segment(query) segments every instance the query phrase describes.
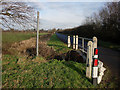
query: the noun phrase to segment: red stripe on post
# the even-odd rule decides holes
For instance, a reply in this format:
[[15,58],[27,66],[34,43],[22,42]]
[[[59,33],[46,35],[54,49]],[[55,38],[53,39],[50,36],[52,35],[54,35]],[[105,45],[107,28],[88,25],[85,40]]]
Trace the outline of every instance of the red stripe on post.
[[94,62],[94,66],[98,66],[98,59],[95,59]]
[[95,55],[98,55],[98,49],[95,49]]

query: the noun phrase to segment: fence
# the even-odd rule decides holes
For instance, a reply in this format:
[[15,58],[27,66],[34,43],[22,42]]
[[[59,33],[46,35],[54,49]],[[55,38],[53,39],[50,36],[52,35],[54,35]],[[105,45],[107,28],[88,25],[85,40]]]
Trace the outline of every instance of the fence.
[[57,37],[64,42],[68,44],[68,47],[71,47],[72,45],[73,49],[74,49],[81,55],[86,62],[86,77],[91,78],[92,76],[92,81],[94,85],[99,84],[101,82],[102,78],[103,74],[104,76],[104,71],[107,70],[103,67],[103,63],[99,60],[98,59],[98,55],[97,42],[97,38],[95,37],[94,36],[91,40],[90,38],[78,37],[78,35],[74,36],[76,35],[70,36],[72,37],[58,33],[56,33]]

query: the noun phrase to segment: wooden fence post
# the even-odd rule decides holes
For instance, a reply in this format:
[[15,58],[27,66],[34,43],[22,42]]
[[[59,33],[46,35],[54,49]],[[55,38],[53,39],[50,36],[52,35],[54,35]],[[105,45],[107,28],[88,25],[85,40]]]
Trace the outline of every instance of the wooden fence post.
[[76,50],[78,50],[78,35],[76,35]]
[[36,54],[38,57],[39,52],[38,54],[39,45],[38,41],[39,43],[39,10],[37,13],[37,35],[36,48]]
[[75,49],[75,35],[73,35],[73,49]]
[[69,48],[71,44],[70,40],[70,36],[68,36],[68,46]]
[[87,53],[86,66],[87,66],[86,69],[86,77],[91,78],[92,66],[92,45],[93,45],[92,41],[89,41],[87,47]]

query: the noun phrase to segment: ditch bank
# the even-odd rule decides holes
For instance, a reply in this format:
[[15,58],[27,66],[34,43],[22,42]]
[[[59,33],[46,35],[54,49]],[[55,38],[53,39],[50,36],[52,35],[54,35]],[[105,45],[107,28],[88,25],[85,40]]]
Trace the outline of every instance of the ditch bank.
[[[48,35],[44,35],[40,36],[39,43],[39,56],[43,57],[47,60],[55,59],[60,60],[62,60],[71,61],[69,60],[81,63],[84,63],[84,61],[81,55],[74,50],[69,51],[66,53],[61,53],[63,54],[56,53],[56,52],[53,47],[47,45],[47,42],[50,38],[52,34],[46,34]],[[36,38],[34,37],[27,40],[24,40],[20,42],[15,42],[17,43],[12,44],[9,50],[10,52],[11,50],[12,55],[17,54],[18,56],[22,56],[33,59],[36,55]]]

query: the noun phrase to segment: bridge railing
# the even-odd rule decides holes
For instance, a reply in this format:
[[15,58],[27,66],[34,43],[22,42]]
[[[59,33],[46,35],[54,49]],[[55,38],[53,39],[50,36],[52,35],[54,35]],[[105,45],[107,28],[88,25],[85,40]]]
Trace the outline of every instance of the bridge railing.
[[[98,59],[98,55],[97,42],[97,38],[95,37],[94,36],[91,40],[90,38],[78,37],[78,35],[69,36],[58,33],[56,33],[57,37],[64,42],[68,44],[68,48],[69,47],[73,46],[71,47],[74,49],[79,53],[80,53],[80,54],[86,62],[86,77],[90,78],[92,77],[93,84],[99,84],[101,82],[102,78],[102,76],[105,74],[103,73],[106,69],[103,67],[103,63],[99,60]],[[99,77],[98,75],[99,72]],[[99,61],[99,65],[98,63]]]
[[[80,51],[81,50],[83,52],[87,54],[87,43],[88,41],[93,41],[93,39],[85,38],[84,37],[78,37],[78,40],[81,40],[79,41],[81,44],[78,45]],[[81,41],[81,42],[80,41]]]

